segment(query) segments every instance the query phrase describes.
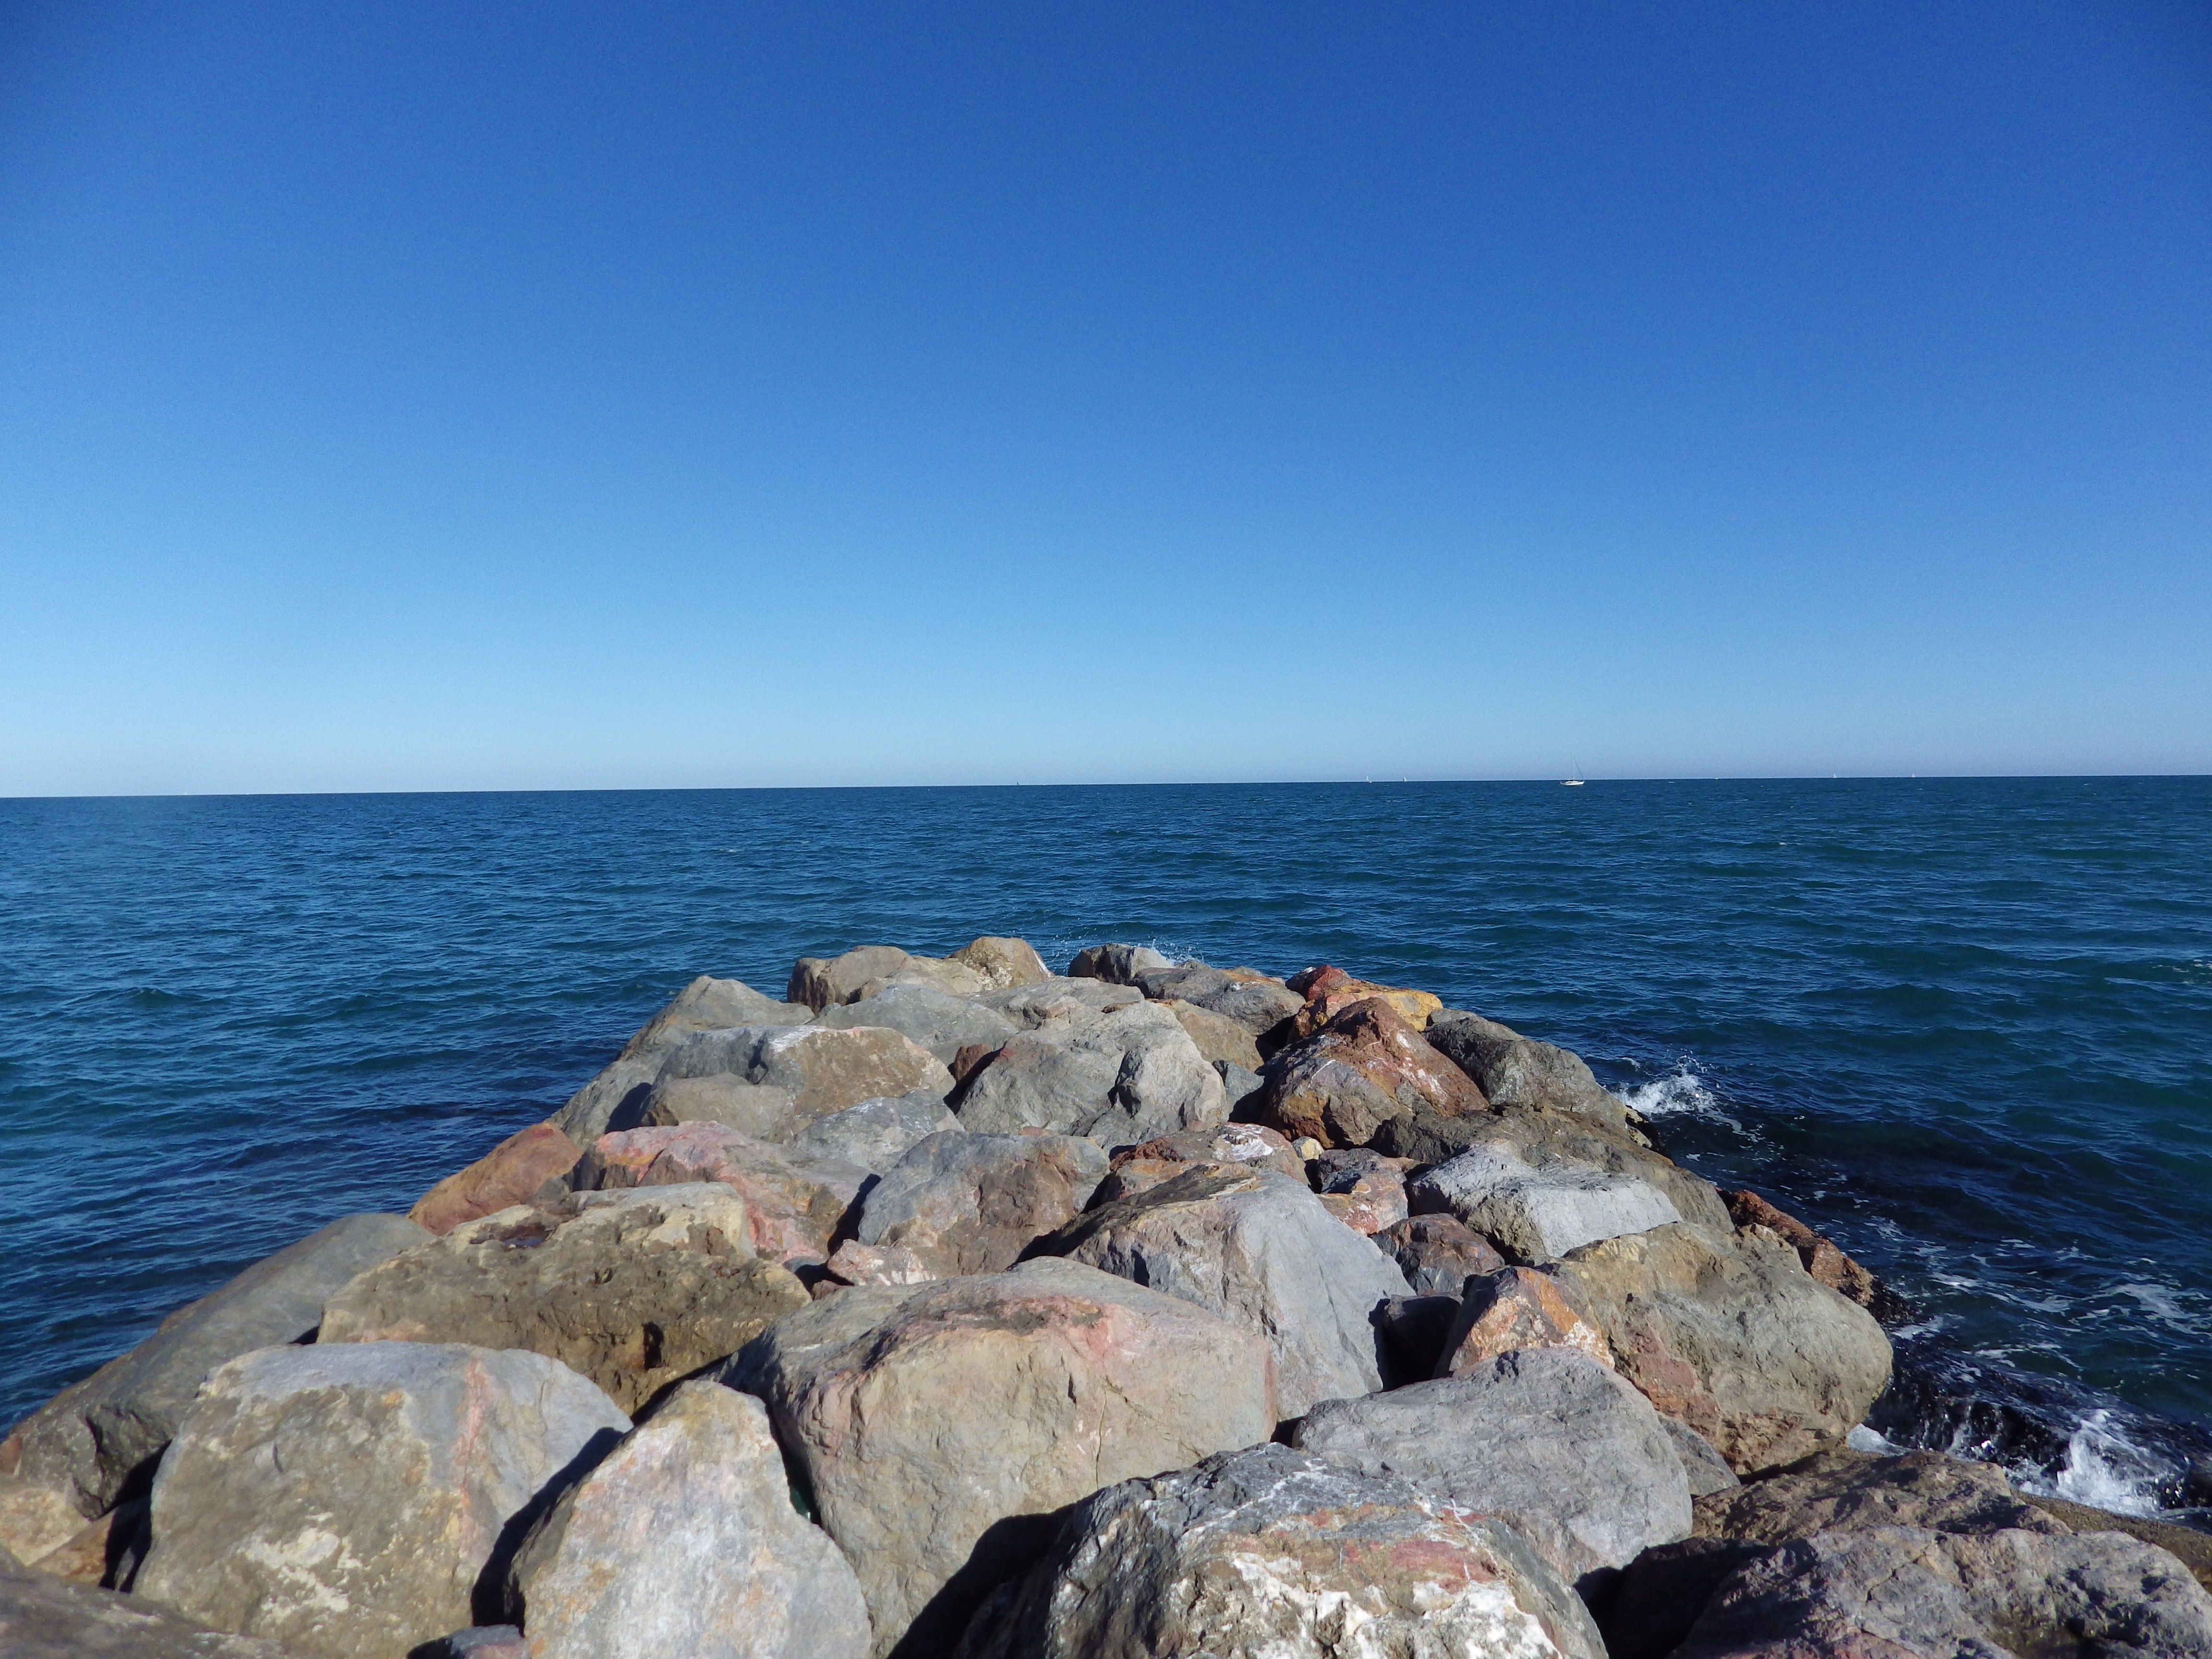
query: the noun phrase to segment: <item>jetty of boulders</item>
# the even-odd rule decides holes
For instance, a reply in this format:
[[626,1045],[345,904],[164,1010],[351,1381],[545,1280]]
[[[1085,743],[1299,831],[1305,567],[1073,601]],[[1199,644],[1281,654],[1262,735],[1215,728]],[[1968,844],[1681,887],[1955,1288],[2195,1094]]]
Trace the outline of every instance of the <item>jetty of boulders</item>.
[[1895,1297],[1832,1243],[1753,1192],[1723,1192],[1662,1155],[1644,1122],[1573,1054],[1428,994],[1316,966],[1285,980],[1105,944],[1054,974],[1024,940],[986,937],[943,958],[878,945],[799,962],[781,999],[712,976],[693,980],[551,1119],[521,1128],[398,1215],[347,1215],[246,1270],[16,1425],[0,1445],[0,1653],[278,1659],[1912,1659],[2212,1655],[2203,1538],[2025,1497],[1994,1467],[1847,1443],[1889,1380]]

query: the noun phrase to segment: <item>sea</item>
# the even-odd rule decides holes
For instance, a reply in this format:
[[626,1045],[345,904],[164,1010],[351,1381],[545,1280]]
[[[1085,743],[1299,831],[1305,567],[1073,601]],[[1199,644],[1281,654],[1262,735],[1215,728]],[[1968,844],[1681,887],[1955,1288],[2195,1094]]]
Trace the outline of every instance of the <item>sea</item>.
[[1054,965],[1107,939],[1284,975],[1317,962],[1439,996],[1582,1053],[1674,1158],[1723,1186],[1750,1186],[1825,1232],[1904,1296],[1897,1381],[1856,1437],[1999,1461],[2029,1488],[2139,1514],[2212,1521],[2212,777],[912,788],[0,800],[0,1424],[13,1421],[253,1261],[348,1212],[402,1211],[432,1182],[556,1109],[693,975],[707,972],[780,993],[795,957],[880,942],[939,955],[981,933],[1024,935]]

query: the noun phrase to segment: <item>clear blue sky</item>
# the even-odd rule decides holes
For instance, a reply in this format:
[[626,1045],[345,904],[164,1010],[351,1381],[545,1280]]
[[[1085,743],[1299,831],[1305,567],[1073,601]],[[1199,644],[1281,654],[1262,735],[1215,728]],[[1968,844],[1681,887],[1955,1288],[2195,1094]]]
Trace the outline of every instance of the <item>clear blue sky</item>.
[[0,8],[0,793],[890,782],[2212,769],[2212,22],[2189,3],[1085,5],[65,3]]

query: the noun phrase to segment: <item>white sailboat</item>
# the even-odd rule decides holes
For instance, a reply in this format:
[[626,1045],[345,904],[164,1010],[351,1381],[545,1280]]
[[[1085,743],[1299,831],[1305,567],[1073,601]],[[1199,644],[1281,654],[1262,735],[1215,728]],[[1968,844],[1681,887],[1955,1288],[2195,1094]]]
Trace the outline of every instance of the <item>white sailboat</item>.
[[1563,787],[1583,787],[1585,781],[1581,775],[1581,769],[1577,764],[1573,770],[1573,775],[1561,781]]

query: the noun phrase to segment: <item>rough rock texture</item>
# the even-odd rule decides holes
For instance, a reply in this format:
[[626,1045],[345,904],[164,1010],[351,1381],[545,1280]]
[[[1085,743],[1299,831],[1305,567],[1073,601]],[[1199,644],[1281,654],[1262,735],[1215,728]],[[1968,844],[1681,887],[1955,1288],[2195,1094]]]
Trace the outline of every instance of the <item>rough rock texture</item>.
[[718,1125],[697,1123],[617,1133],[602,1137],[576,1171],[580,1188],[615,1189],[719,1182],[744,1199],[748,1238],[757,1253],[788,1264],[819,1261],[826,1257],[830,1242],[870,1178],[866,1171],[826,1159],[811,1159]]
[[1680,1462],[1650,1403],[1613,1371],[1571,1349],[1551,1348],[1504,1355],[1482,1371],[1421,1383],[1363,1399],[1331,1401],[1316,1407],[1295,1431],[1294,1444],[1326,1460],[1364,1471],[1396,1475],[1437,1498],[1505,1521],[1565,1578],[1586,1586],[1633,1559],[1644,1548],[1684,1538],[1692,1529],[1691,1500]]
[[1628,1176],[1644,1181],[1666,1194],[1683,1220],[1725,1233],[1735,1230],[1716,1188],[1652,1150],[1633,1129],[1615,1130],[1595,1120],[1547,1106],[1452,1118],[1441,1116],[1424,1107],[1384,1124],[1373,1137],[1376,1149],[1425,1164],[1441,1164],[1480,1146],[1520,1160],[1541,1174],[1558,1170]]
[[846,1000],[850,1002],[866,1001],[889,989],[900,987],[924,988],[958,999],[974,998],[994,988],[981,971],[957,959],[909,956],[895,973],[869,978]]
[[1304,1000],[1279,981],[1243,970],[1231,970],[1220,979],[1200,983],[1186,981],[1178,983],[1170,993],[1176,998],[1234,1022],[1256,1040],[1297,1014],[1304,1006]]
[[2212,1535],[2196,1529],[2136,1516],[2124,1516],[2065,1501],[2038,1496],[2027,1496],[2026,1502],[2077,1532],[2117,1531],[2165,1549],[2182,1562],[2207,1589],[2212,1589]]
[[1064,1135],[993,1135],[956,1131],[931,1136],[913,1146],[865,1198],[855,1236],[863,1245],[901,1246],[911,1251],[938,1277],[995,1273],[1012,1267],[1033,1241],[1062,1226],[1081,1212],[1108,1171],[1107,1155],[1090,1139]]
[[34,1562],[70,1544],[88,1524],[80,1507],[78,1489],[64,1477],[52,1482],[15,1477],[0,1477],[0,1564]]
[[1570,1051],[1523,1036],[1504,1025],[1463,1011],[1444,1010],[1433,1015],[1424,1032],[1429,1042],[1462,1067],[1479,1085],[1486,1098],[1501,1108],[1547,1106],[1584,1115],[1615,1127],[1626,1127],[1629,1120],[1625,1103],[1599,1084],[1585,1062]]
[[1288,1140],[1278,1132],[1255,1124],[1224,1123],[1211,1128],[1178,1132],[1115,1151],[1112,1160],[1116,1168],[1131,1160],[1155,1160],[1167,1164],[1231,1163],[1267,1167],[1301,1182],[1305,1178],[1305,1164],[1291,1152]]
[[145,1599],[68,1583],[42,1572],[29,1571],[0,1559],[0,1652],[11,1659],[290,1659],[289,1651],[271,1642],[217,1632]]
[[1427,1043],[1388,1003],[1371,998],[1352,1004],[1306,1039],[1274,1056],[1258,1109],[1262,1121],[1291,1138],[1311,1137],[1326,1147],[1367,1146],[1381,1126],[1420,1105],[1445,1118],[1486,1112],[1486,1103],[1472,1080]]
[[396,1656],[471,1622],[471,1593],[511,1521],[571,1462],[600,1449],[629,1422],[603,1393],[556,1362],[532,1352],[392,1342],[266,1349],[231,1362],[212,1375],[162,1461],[152,1492],[152,1545],[136,1590],[217,1628],[276,1639],[307,1655],[349,1659],[366,1654]]
[[1394,1263],[1332,1217],[1310,1189],[1272,1170],[1204,1166],[1138,1194],[1097,1207],[1038,1247],[1194,1304],[1267,1340],[1274,1355],[1278,1398],[1284,1417],[1297,1416],[1318,1401],[1366,1394],[1383,1386],[1384,1352],[1374,1315],[1384,1299],[1409,1293]]
[[1218,1070],[1223,1064],[1256,1073],[1261,1062],[1251,1033],[1235,1020],[1191,1003],[1179,1000],[1164,1000],[1160,1004],[1169,1011],[1190,1037],[1203,1058]]
[[576,1093],[551,1121],[580,1146],[587,1146],[607,1131],[615,1115],[630,1097],[651,1084],[665,1054],[686,1036],[707,1030],[802,1023],[812,1010],[774,1000],[737,981],[702,976],[695,980],[633,1036],[614,1060]]
[[731,1355],[776,1318],[809,1303],[807,1292],[786,1268],[752,1252],[744,1202],[727,1187],[712,1182],[574,1194],[541,1206],[519,1206],[471,1223],[363,1273],[330,1300],[319,1340],[323,1343],[402,1341],[527,1349],[558,1360],[597,1385],[630,1413],[672,1382]]
[[143,1495],[125,1499],[114,1510],[86,1524],[65,1543],[30,1562],[38,1571],[77,1583],[122,1590],[129,1589],[146,1547],[147,1502]]
[[1460,1297],[1468,1279],[1492,1272],[1506,1265],[1494,1245],[1452,1215],[1415,1215],[1374,1236],[1375,1243],[1393,1256],[1416,1295]]
[[1199,1659],[1199,1656],[1263,1655],[1268,1659],[1364,1659],[1401,1655],[1431,1659],[1605,1659],[1598,1632],[1575,1595],[1507,1528],[1438,1503],[1397,1480],[1340,1469],[1278,1444],[1214,1455],[1190,1468],[1110,1486],[1074,1507],[1050,1552],[1024,1581],[1005,1587],[977,1617],[960,1650],[961,1659]]
[[1034,948],[1019,938],[983,935],[954,953],[951,959],[967,965],[981,975],[988,989],[1004,989],[1039,982],[1053,976]]
[[1868,1310],[1886,1322],[1901,1319],[1907,1311],[1902,1300],[1875,1275],[1819,1233],[1752,1191],[1738,1190],[1722,1193],[1731,1218],[1739,1229],[1763,1225],[1795,1250],[1810,1276]]
[[2061,1534],[2069,1528],[2015,1493],[2002,1468],[1925,1450],[1880,1457],[1846,1449],[1814,1455],[1750,1484],[1698,1499],[1694,1529],[1698,1535],[1771,1545],[1820,1533],[1899,1526],[1960,1533],[1988,1533],[2008,1528]]
[[1540,1170],[1506,1148],[1480,1145],[1412,1178],[1406,1189],[1410,1208],[1418,1212],[1449,1212],[1493,1241],[1508,1259],[1524,1263],[1553,1261],[1583,1245],[1676,1222],[1681,1218],[1668,1195],[1653,1184],[1634,1176],[1557,1165]]
[[[58,1395],[0,1441],[0,1476],[13,1477],[0,1500],[0,1518],[9,1528],[0,1541],[21,1558],[44,1553],[112,1505],[129,1476],[168,1442],[210,1371],[251,1350],[295,1340],[316,1329],[327,1298],[361,1272],[431,1237],[426,1229],[397,1216],[362,1214],[343,1218],[248,1268],[221,1288],[170,1315],[150,1338]],[[74,1507],[77,1518],[66,1523],[52,1493]]]
[[1149,969],[1167,968],[1172,965],[1162,953],[1150,947],[1111,943],[1079,951],[1068,967],[1066,977],[1099,979],[1111,983],[1134,986],[1139,974]]
[[1435,1374],[1455,1376],[1486,1369],[1501,1355],[1519,1350],[1559,1347],[1572,1348],[1611,1368],[1610,1347],[1576,1285],[1560,1277],[1523,1267],[1510,1267],[1466,1284],[1460,1314],[1446,1335]]
[[1662,1411],[1690,1425],[1714,1443],[1740,1474],[1771,1468],[1841,1442],[1888,1382],[1889,1342],[1870,1314],[1807,1276],[1792,1251],[1759,1240],[1676,1224],[1586,1246],[1565,1259],[1559,1273],[1577,1285],[1606,1336],[1618,1366]]
[[872,1640],[859,1582],[831,1540],[793,1510],[783,1462],[762,1401],[713,1382],[686,1383],[546,1511],[517,1553],[510,1579],[526,1616],[528,1659],[865,1659]]
[[830,1029],[884,1028],[900,1032],[949,1066],[962,1048],[973,1045],[1000,1048],[1020,1029],[1010,1017],[972,1000],[954,996],[926,984],[900,982],[862,1000],[825,1009],[816,1023]]
[[617,1131],[643,1127],[674,1127],[694,1122],[717,1124],[763,1139],[781,1139],[793,1128],[794,1119],[794,1098],[789,1089],[752,1082],[726,1073],[705,1076],[669,1079],[654,1082],[641,1097],[635,1095],[610,1119],[610,1128]]
[[896,946],[860,946],[832,958],[800,957],[796,963],[786,989],[787,999],[818,1014],[823,1008],[853,1000],[867,981],[895,975],[909,960],[908,953]]
[[961,1123],[936,1094],[920,1091],[902,1096],[870,1100],[834,1114],[812,1120],[787,1143],[791,1154],[800,1159],[825,1160],[879,1174],[890,1169],[916,1143],[932,1134],[961,1130]]
[[1276,1421],[1270,1354],[1261,1340],[1197,1308],[1069,1261],[1032,1261],[1009,1273],[903,1290],[853,1287],[773,1326],[732,1362],[728,1380],[768,1401],[780,1439],[801,1466],[826,1529],[845,1552],[867,1595],[879,1656],[905,1640],[910,1653],[934,1652],[951,1642],[988,1589],[1027,1568],[1052,1537],[1054,1510],[1115,1481],[1186,1466],[1214,1452],[1267,1441]]
[[1084,1022],[1054,1022],[1014,1036],[990,1064],[971,1076],[957,1103],[960,1121],[973,1132],[1005,1134],[1031,1128],[1090,1136],[1109,1148],[1177,1131],[1214,1127],[1225,1120],[1228,1104],[1221,1080],[1170,1012],[1157,1005],[1139,1003]]
[[506,1139],[482,1158],[434,1184],[410,1210],[408,1218],[434,1234],[444,1234],[458,1225],[536,1197],[549,1182],[560,1183],[580,1158],[584,1150],[550,1121],[532,1125]]
[[1055,977],[981,995],[975,1001],[1005,1014],[1026,1030],[1068,1021],[1081,1022],[1118,1008],[1134,1006],[1145,1000],[1137,988],[1093,978]]
[[1676,1419],[1662,1416],[1661,1420],[1682,1461],[1693,1500],[1735,1490],[1742,1484],[1713,1443]]
[[945,1277],[913,1250],[902,1245],[874,1246],[848,1239],[836,1249],[825,1267],[830,1277],[846,1285],[898,1285],[927,1283]]
[[1966,1659],[2095,1655],[2100,1659],[2197,1659],[2212,1651],[2212,1597],[2166,1553],[2115,1532],[2062,1536],[2011,1528],[1981,1536],[1891,1527],[1867,1531],[1826,1533],[1788,1543],[1739,1568],[1720,1586],[1676,1654],[1681,1659],[1899,1659],[1905,1656]]
[[1288,989],[1303,995],[1302,1007],[1285,1023],[1267,1034],[1270,1051],[1306,1040],[1353,1006],[1370,1000],[1382,1002],[1413,1030],[1420,1032],[1441,1006],[1440,1000],[1428,993],[1381,985],[1357,979],[1331,966],[1306,969],[1288,981]]
[[674,1047],[663,1062],[656,1081],[724,1074],[787,1091],[792,1097],[793,1133],[808,1121],[856,1104],[864,1100],[927,1090],[942,1096],[952,1089],[951,1073],[934,1055],[898,1032],[881,1026],[836,1030],[818,1026],[749,1028],[694,1034]]

